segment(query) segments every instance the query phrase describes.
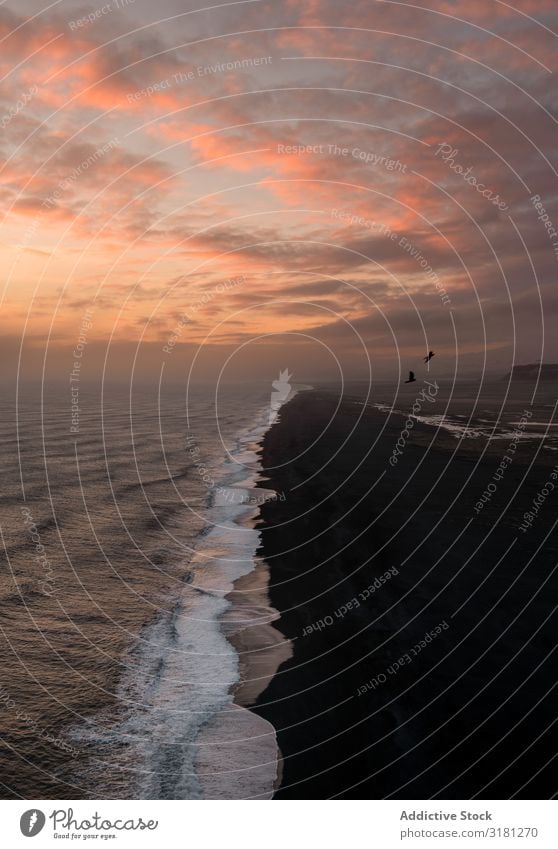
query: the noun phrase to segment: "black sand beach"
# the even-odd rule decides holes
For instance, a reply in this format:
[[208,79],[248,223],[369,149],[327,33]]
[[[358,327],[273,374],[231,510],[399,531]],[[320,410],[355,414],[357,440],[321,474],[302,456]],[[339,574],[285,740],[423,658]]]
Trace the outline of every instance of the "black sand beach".
[[478,458],[485,444],[472,446],[417,421],[396,466],[388,463],[404,422],[346,396],[337,410],[337,398],[323,389],[301,393],[282,408],[280,420],[268,431],[263,444],[264,483],[287,496],[261,507],[262,554],[270,568],[269,602],[282,614],[272,627],[292,641],[292,651],[252,708],[276,727],[284,772],[276,799],[363,798],[548,798],[556,791],[552,755],[556,750],[555,714],[551,671],[558,543],[553,529],[558,495],[551,496],[527,534],[517,530],[523,514],[557,460],[521,443],[495,494],[477,516],[474,507],[500,461],[505,445],[491,443],[482,460]]

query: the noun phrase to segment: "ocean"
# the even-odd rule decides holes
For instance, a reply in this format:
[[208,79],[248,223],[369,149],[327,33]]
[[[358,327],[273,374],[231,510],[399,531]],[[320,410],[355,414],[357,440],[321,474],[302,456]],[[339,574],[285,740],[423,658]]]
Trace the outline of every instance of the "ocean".
[[0,754],[0,764],[6,795],[82,798],[270,798],[277,775],[277,750],[274,730],[268,723],[233,702],[231,691],[240,676],[239,657],[224,632],[274,620],[273,609],[255,609],[226,599],[237,579],[253,570],[260,536],[253,523],[263,499],[277,497],[260,482],[259,446],[262,436],[279,413],[277,402],[270,403],[270,385],[253,386],[133,389],[118,387],[80,390],[78,416],[72,415],[69,392],[53,387],[31,387],[5,403],[2,418],[3,487],[2,492],[3,563],[0,589],[2,605],[2,655],[6,660],[0,704],[7,745]]
[[[266,487],[260,461],[262,437],[281,412],[268,384],[244,386],[178,388],[109,386],[101,390],[80,388],[77,415],[67,388],[31,386],[3,399],[1,438],[3,484],[1,496],[2,568],[0,574],[2,683],[0,689],[0,718],[4,732],[0,766],[5,798],[271,799],[282,769],[274,726],[234,697],[246,666],[235,647],[235,635],[273,623],[279,616],[265,594],[231,593],[240,580],[261,571],[264,591],[266,565],[260,558],[259,506],[282,495]],[[344,394],[358,418],[363,406],[376,408],[399,432],[411,413],[426,429],[414,433],[415,444],[465,448],[480,457],[487,448],[510,453],[522,446],[540,460],[558,450],[553,386],[541,384],[535,397],[528,384],[487,383],[436,381],[434,370],[424,376],[439,387],[415,406],[426,385],[422,376],[411,385],[375,384],[370,392],[361,384],[346,384]]]
[[[558,423],[555,419],[557,406],[556,387],[552,381],[541,382],[536,385],[534,381],[478,380],[471,379],[455,381],[445,378],[437,378],[434,367],[430,372],[417,373],[416,383],[398,385],[377,381],[373,387],[358,382],[346,383],[345,392],[348,397],[354,396],[356,405],[370,406],[395,419],[406,418],[411,414],[415,420],[431,427],[432,438],[436,440],[446,437],[468,444],[472,450],[481,452],[484,445],[501,446],[517,437],[523,445],[539,446],[544,453],[558,451]],[[422,390],[426,390],[427,398],[421,397]],[[413,405],[417,400],[418,406],[413,413]]]

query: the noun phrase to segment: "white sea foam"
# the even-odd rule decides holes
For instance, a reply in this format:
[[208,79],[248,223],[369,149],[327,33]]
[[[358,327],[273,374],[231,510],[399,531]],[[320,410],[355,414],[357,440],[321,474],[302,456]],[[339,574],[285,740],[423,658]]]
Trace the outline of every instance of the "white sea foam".
[[[474,425],[461,421],[467,416],[460,414],[444,414],[422,415],[408,414],[394,407],[379,403],[364,404],[385,413],[403,416],[407,415],[411,418],[423,424],[440,429],[452,434],[457,439],[475,439],[484,438],[490,441],[497,440],[510,440],[515,438],[523,440],[543,440],[548,439],[548,433],[534,431],[530,429],[534,426],[547,428],[558,427],[558,423],[548,423],[541,421],[532,421],[523,424],[524,430],[520,433],[509,428],[516,428],[520,425],[520,421],[511,421],[506,423],[485,419],[477,418]],[[362,407],[363,402],[354,402]],[[483,427],[478,425],[488,425],[491,427]]]
[[[261,470],[258,447],[269,426],[269,408],[262,409],[253,425],[238,434],[235,446],[229,451],[215,477],[215,488],[207,511],[208,531],[201,535],[188,565],[188,578],[172,612],[159,617],[153,625],[148,626],[127,660],[127,670],[119,685],[119,704],[125,707],[124,716],[115,721],[113,717],[99,718],[98,724],[76,730],[72,738],[114,749],[113,766],[132,775],[133,795],[138,798],[196,799],[271,798],[277,777],[278,753],[275,731],[268,722],[234,703],[230,688],[240,680],[239,657],[223,632],[222,620],[231,603],[226,598],[239,578],[253,570],[261,535],[248,522],[256,513],[250,501],[256,491],[262,500],[275,496],[270,489],[254,489]],[[271,608],[242,611],[246,624],[274,621],[278,614]],[[294,397],[294,390],[284,403]]]

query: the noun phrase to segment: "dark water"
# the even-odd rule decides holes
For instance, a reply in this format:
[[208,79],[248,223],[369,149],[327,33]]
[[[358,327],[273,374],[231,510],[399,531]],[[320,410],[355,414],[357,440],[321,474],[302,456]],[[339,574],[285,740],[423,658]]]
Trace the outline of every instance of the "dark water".
[[[412,412],[413,404],[418,399],[421,408],[414,415],[421,422],[434,428],[440,436],[450,436],[456,440],[469,442],[471,448],[479,450],[488,441],[504,444],[517,434],[522,443],[540,444],[544,453],[558,451],[558,417],[556,411],[558,395],[558,387],[551,382],[542,382],[537,385],[531,382],[485,381],[463,380],[456,382],[446,379],[438,379],[433,366],[430,371],[418,374],[415,383],[395,385],[380,382],[370,386],[359,383],[348,383],[345,390],[347,394],[394,417],[406,417]],[[424,390],[431,400],[420,395]]]
[[[272,735],[236,775],[228,747],[219,745],[225,713],[232,736],[265,738],[251,727],[251,714],[231,711],[230,688],[239,677],[238,658],[219,625],[234,580],[252,569],[258,534],[243,523],[249,512],[244,497],[259,475],[258,444],[269,423],[269,385],[222,389],[170,390],[116,388],[79,391],[79,433],[72,432],[71,395],[65,390],[45,388],[42,400],[38,388],[22,390],[17,398],[3,397],[1,423],[2,483],[0,509],[2,535],[0,660],[0,721],[3,733],[0,763],[4,797],[179,798],[251,796],[268,786],[273,770],[261,773],[252,766],[274,760]],[[433,402],[423,399],[416,416],[432,439],[463,445],[478,455],[492,445],[503,451],[515,435],[532,452],[553,461],[558,445],[555,417],[555,386],[497,383],[437,381],[433,367],[413,384],[347,384],[344,395],[357,407],[372,406],[401,427],[427,384],[437,382]],[[199,779],[199,760],[214,777],[211,790]]]
[[[78,421],[72,415],[69,391],[46,387],[42,399],[36,386],[4,400],[1,419],[2,486],[1,495],[2,560],[0,576],[2,672],[0,698],[0,720],[5,744],[0,751],[0,769],[6,797],[154,796],[182,798],[199,794],[199,788],[179,773],[189,754],[184,748],[161,755],[161,747],[145,752],[145,741],[161,726],[171,726],[179,712],[179,733],[186,742],[226,695],[237,668],[233,650],[219,634],[218,619],[226,590],[239,567],[226,548],[238,531],[236,521],[246,509],[239,500],[215,507],[217,486],[253,479],[257,464],[254,442],[267,426],[269,386],[223,388],[216,398],[214,389],[167,390],[159,397],[158,388],[130,391],[116,387],[100,392],[80,387]],[[213,567],[211,553],[198,553],[217,509],[221,540],[212,539],[212,554],[221,547],[220,573]],[[214,582],[215,593],[191,590],[185,613],[184,588],[195,582],[196,569]],[[175,665],[191,647],[190,668],[205,671],[205,685]],[[252,544],[243,536],[242,569],[251,569]],[[211,657],[199,657],[201,643]]]

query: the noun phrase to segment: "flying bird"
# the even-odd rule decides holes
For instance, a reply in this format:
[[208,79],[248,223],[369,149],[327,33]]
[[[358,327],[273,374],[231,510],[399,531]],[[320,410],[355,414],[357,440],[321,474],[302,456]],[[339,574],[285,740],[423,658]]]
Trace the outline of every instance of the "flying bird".
[[423,361],[424,361],[425,364],[429,362],[434,355],[435,355],[433,351],[429,351],[429,353],[425,356]]
[[416,382],[416,380],[415,375],[413,371],[409,371],[409,379],[405,381],[405,383],[409,383]]

